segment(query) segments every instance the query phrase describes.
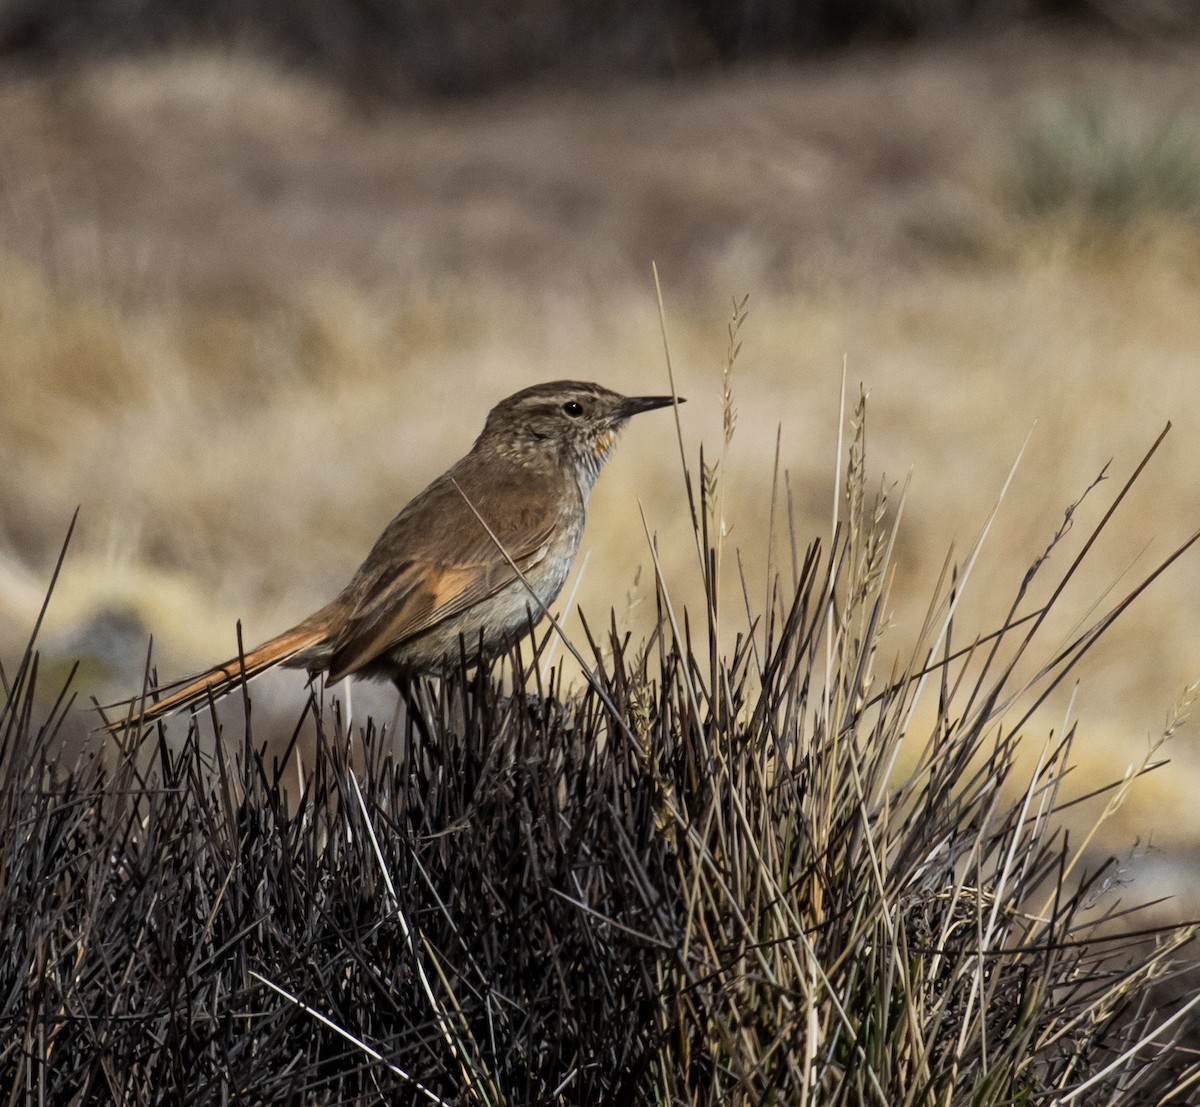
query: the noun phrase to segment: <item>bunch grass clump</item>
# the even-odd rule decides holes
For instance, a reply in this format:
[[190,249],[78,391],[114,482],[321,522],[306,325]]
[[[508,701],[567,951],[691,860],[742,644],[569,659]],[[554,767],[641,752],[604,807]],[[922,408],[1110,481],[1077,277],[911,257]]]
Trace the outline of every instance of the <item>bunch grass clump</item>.
[[[735,306],[724,385],[726,430],[719,463],[685,479],[707,603],[699,614],[675,608],[668,583],[656,573],[657,631],[636,644],[613,621],[569,645],[588,673],[577,690],[543,662],[557,626],[493,666],[462,663],[413,685],[396,729],[352,724],[316,690],[302,706],[291,744],[272,757],[256,736],[250,696],[233,722],[201,713],[177,742],[160,725],[65,756],[60,734],[73,702],[69,683],[47,708],[38,693],[37,640],[3,676],[0,744],[0,1084],[13,1104],[503,1104],[1138,1105],[1194,1102],[1200,1086],[1195,998],[1161,1006],[1161,988],[1184,969],[1193,927],[1153,928],[1104,890],[1113,874],[1062,829],[1076,725],[1030,739],[1036,711],[1123,610],[1196,536],[1064,643],[1046,645],[1046,619],[1146,464],[1123,485],[1078,554],[1033,604],[1031,584],[1047,572],[1075,513],[1021,580],[1002,624],[964,637],[954,618],[978,551],[947,572],[919,637],[898,661],[882,653],[899,505],[890,490],[868,491],[864,400],[850,418],[849,460],[828,545],[788,542],[761,609],[739,563],[739,603],[726,604],[719,585],[726,535],[720,486],[735,427],[732,380],[745,301]],[[1109,789],[1103,819],[1161,758],[1161,743]],[[790,518],[785,486],[774,480],[772,520]]]

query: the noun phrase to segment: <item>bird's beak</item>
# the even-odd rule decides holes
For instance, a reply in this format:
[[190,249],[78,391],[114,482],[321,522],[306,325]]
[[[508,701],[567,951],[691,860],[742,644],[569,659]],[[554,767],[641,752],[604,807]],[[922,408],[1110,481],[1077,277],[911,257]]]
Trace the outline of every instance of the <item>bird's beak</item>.
[[623,399],[615,408],[614,415],[621,420],[627,419],[639,413],[671,405],[677,402],[682,403],[686,402],[685,398],[669,396],[654,396],[650,397],[631,397]]

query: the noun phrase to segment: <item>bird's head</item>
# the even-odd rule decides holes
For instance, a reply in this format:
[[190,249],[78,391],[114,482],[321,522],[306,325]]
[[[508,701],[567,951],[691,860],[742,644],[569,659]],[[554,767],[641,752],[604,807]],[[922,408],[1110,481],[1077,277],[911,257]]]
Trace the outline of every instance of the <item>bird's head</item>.
[[502,400],[490,413],[475,449],[486,448],[517,460],[546,461],[571,467],[584,490],[590,488],[611,452],[621,427],[635,414],[673,404],[672,396],[626,397],[594,383],[571,381],[557,381],[528,387]]

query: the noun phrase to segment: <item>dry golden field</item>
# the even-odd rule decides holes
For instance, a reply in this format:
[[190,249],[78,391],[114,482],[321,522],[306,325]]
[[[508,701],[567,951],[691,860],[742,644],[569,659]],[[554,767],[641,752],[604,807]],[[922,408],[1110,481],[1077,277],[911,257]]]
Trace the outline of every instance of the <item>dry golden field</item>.
[[[482,101],[366,107],[244,57],[182,54],[150,62],[99,64],[69,76],[0,79],[0,654],[9,658],[28,632],[73,508],[81,521],[43,639],[50,660],[85,655],[84,689],[105,697],[135,690],[149,632],[162,672],[179,673],[232,654],[239,617],[249,641],[278,631],[336,592],[395,510],[470,445],[493,401],[526,383],[565,376],[595,379],[622,391],[665,391],[667,382],[650,261],[660,268],[688,452],[720,453],[725,325],[733,297],[751,296],[733,383],[738,419],[724,477],[730,533],[761,596],[777,430],[801,543],[829,530],[842,377],[871,391],[868,466],[881,477],[910,482],[897,548],[895,649],[902,654],[951,544],[964,561],[1028,435],[1030,440],[960,608],[960,636],[988,629],[1073,502],[1109,460],[1122,480],[1169,419],[1176,426],[1071,592],[1058,636],[1130,567],[1147,569],[1200,523],[1200,52],[1014,35],[963,45],[868,53],[704,81],[588,90],[543,88]],[[1080,792],[1138,763],[1186,686],[1200,676],[1200,552],[1192,551],[1145,595],[1078,673]],[[698,591],[671,420],[648,415],[633,424],[594,497],[578,600],[597,624],[610,609],[641,628],[653,593],[638,501],[660,539],[668,584],[681,602]],[[1142,892],[1180,886],[1179,913],[1200,913],[1194,868],[1200,764],[1194,720],[1171,740],[1171,768],[1154,774],[1109,827],[1111,849],[1161,847],[1139,862]],[[1115,478],[1086,499],[1078,525],[1094,522]],[[1061,726],[1070,687],[1038,731]]]

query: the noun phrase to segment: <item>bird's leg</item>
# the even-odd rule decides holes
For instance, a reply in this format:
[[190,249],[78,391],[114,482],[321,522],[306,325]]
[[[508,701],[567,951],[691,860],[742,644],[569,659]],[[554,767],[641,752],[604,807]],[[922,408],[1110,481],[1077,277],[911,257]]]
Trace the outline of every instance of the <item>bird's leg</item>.
[[400,719],[401,709],[403,702],[403,693],[397,681],[397,688],[398,694],[395,709],[387,728],[387,735],[394,738]]
[[407,707],[407,718],[418,732],[423,743],[430,744],[433,736],[418,702],[416,679],[405,676],[397,676],[392,679],[398,693],[398,700],[392,722],[393,734],[399,723],[401,706]]

